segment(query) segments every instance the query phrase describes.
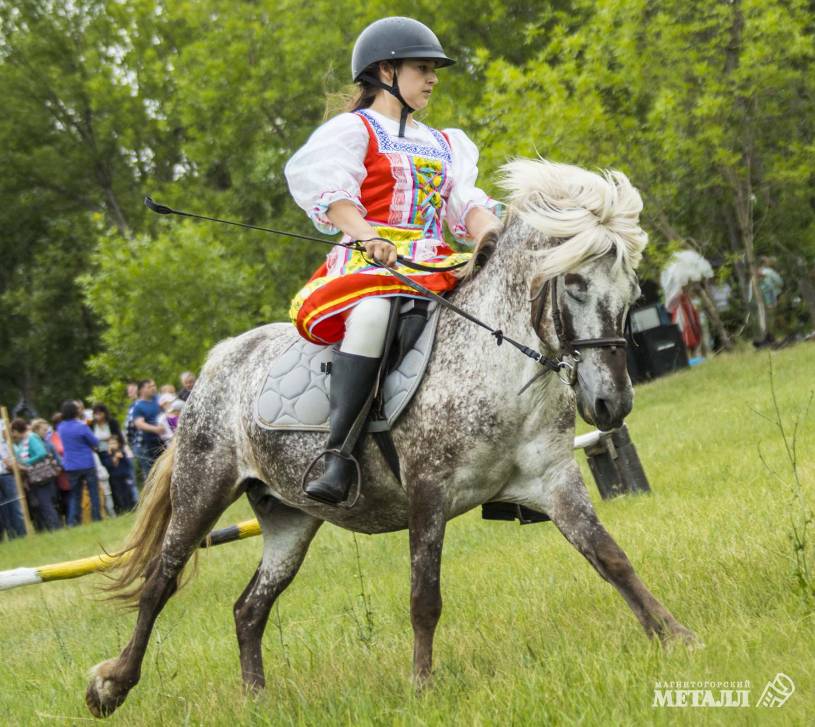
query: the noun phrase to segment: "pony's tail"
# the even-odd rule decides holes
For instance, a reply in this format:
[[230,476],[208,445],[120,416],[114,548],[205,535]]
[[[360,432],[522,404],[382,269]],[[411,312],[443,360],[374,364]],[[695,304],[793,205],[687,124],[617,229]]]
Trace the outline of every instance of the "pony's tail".
[[109,598],[122,601],[133,606],[137,605],[147,579],[156,567],[160,551],[169,523],[172,512],[170,488],[176,452],[176,442],[174,438],[152,467],[145,483],[142,499],[138,508],[136,521],[122,550],[115,554],[117,561],[109,573],[109,581],[102,589],[111,593]]

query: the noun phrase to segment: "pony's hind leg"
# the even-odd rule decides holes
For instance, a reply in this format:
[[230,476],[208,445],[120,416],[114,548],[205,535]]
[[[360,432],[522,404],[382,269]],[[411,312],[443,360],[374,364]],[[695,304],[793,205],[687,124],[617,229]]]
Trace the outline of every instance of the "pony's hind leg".
[[[158,490],[147,516],[138,519],[133,533],[140,528],[145,531],[155,528],[163,530],[163,537],[155,537],[148,541],[151,545],[133,548],[131,560],[137,560],[146,580],[135,590],[138,597],[138,617],[132,637],[118,658],[105,661],[93,668],[85,702],[96,717],[107,716],[123,703],[128,693],[139,682],[141,665],[155,620],[163,607],[175,591],[184,566],[217,519],[235,497],[236,473],[229,454],[220,448],[203,451],[194,442],[186,447],[183,442],[178,449],[175,464],[171,462],[164,480],[158,480],[150,485]],[[172,473],[172,485],[168,481]]]
[[559,486],[547,495],[546,512],[564,536],[591,564],[601,577],[613,585],[629,605],[649,637],[658,636],[662,642],[678,640],[690,645],[700,644],[694,633],[678,622],[674,617],[653,595],[638,576],[626,555],[598,519],[576,463],[575,462]]
[[261,641],[272,605],[293,579],[304,559],[311,541],[323,522],[303,512],[284,505],[267,492],[265,484],[254,480],[247,488],[247,495],[261,526],[264,542],[262,559],[254,575],[234,606],[234,612],[243,682],[248,689],[262,689],[265,685],[265,679],[261,647]]

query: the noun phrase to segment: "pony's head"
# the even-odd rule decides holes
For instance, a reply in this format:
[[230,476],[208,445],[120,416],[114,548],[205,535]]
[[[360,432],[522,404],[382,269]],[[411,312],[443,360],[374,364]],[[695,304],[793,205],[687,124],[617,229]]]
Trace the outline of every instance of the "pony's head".
[[550,354],[562,359],[565,367],[562,373],[574,387],[579,414],[587,421],[606,431],[619,426],[633,405],[633,391],[627,370],[624,327],[629,307],[640,295],[635,272],[648,238],[638,224],[643,201],[624,174],[614,171],[599,175],[577,167],[538,160],[517,160],[505,165],[503,183],[510,194],[511,215],[519,217],[528,230],[524,245],[535,260],[530,265],[531,326]]

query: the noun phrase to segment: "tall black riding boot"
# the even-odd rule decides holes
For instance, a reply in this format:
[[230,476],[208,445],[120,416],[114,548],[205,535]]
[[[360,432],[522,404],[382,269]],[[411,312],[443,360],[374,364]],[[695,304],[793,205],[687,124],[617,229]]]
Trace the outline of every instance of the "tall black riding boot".
[[[335,351],[330,373],[330,409],[329,416],[330,432],[325,448],[340,450],[359,415],[365,407],[372,389],[375,384],[381,359]],[[336,505],[345,500],[356,472],[355,462],[330,452],[326,456],[326,468],[322,477],[308,482],[303,491],[311,498],[327,504]],[[356,442],[349,442],[349,452]]]

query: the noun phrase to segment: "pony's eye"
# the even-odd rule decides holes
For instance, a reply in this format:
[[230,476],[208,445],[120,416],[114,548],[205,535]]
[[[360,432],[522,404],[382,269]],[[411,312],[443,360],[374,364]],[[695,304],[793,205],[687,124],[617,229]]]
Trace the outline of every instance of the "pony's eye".
[[588,284],[585,278],[579,274],[569,273],[564,276],[564,282],[567,295],[574,300],[581,302],[585,302],[587,298]]

